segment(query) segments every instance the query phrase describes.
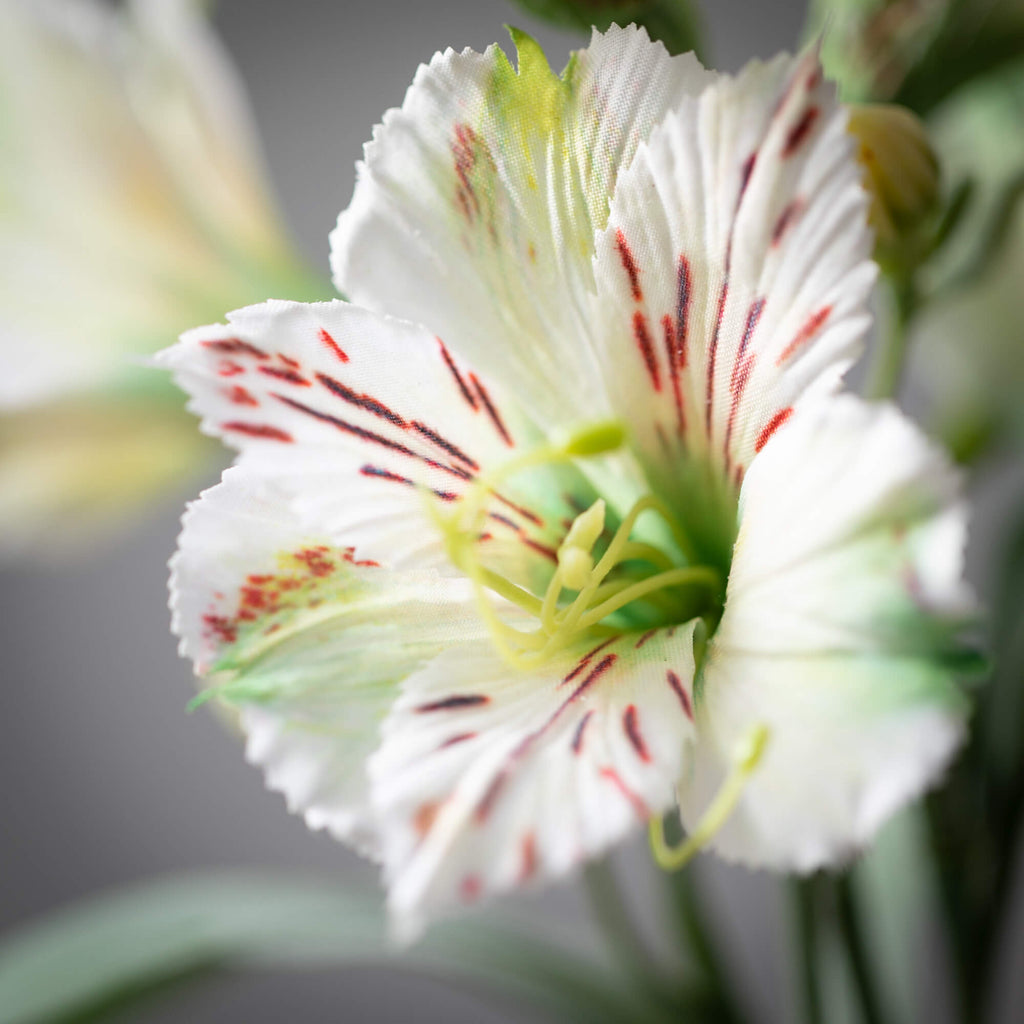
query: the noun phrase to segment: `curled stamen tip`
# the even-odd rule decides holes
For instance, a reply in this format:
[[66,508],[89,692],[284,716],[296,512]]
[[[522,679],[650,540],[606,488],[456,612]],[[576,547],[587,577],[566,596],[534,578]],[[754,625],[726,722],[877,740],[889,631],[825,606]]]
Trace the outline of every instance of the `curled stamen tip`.
[[606,505],[603,499],[597,499],[586,511],[578,515],[573,521],[567,534],[561,545],[561,550],[578,549],[589,553],[604,529]]
[[626,429],[622,421],[615,419],[598,422],[573,430],[560,446],[567,456],[579,457],[594,456],[612,452],[622,447],[626,440]]
[[561,572],[561,580],[565,586],[575,590],[581,590],[588,584],[593,568],[593,561],[589,552],[581,547],[564,547],[558,552],[559,565]]

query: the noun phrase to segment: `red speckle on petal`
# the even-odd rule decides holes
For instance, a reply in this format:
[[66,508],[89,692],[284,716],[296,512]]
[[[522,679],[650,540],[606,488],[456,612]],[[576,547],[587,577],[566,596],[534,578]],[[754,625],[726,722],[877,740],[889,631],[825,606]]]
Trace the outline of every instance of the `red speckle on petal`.
[[279,428],[266,424],[251,423],[239,421],[230,421],[221,424],[221,429],[230,432],[242,434],[253,438],[278,441],[288,443],[293,442],[293,437],[287,432]]
[[521,866],[519,876],[520,884],[528,881],[536,874],[538,863],[535,834],[531,831],[524,836],[521,843]]
[[258,407],[259,403],[257,399],[244,387],[237,385],[226,389],[224,393],[228,400],[234,404],[254,407]]
[[321,327],[318,332],[319,340],[342,362],[347,364],[350,360],[347,354],[337,343],[330,333]]
[[646,805],[640,797],[630,789],[615,769],[609,766],[605,766],[600,769],[600,776],[610,782],[618,789],[620,793],[629,803],[637,817],[645,821],[650,817],[650,813]]
[[235,376],[245,372],[245,367],[238,363],[230,360],[222,360],[217,365],[216,372],[219,376],[226,377]]
[[482,883],[478,875],[471,874],[464,877],[461,881],[459,887],[459,893],[462,900],[467,903],[475,902],[480,896],[482,891]]

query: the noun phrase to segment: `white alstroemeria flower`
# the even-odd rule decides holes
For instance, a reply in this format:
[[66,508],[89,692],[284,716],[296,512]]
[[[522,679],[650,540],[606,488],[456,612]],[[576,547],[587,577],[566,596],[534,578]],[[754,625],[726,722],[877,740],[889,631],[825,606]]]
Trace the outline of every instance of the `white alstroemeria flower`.
[[[223,315],[224,310],[276,294],[310,293],[270,200],[243,90],[194,0],[129,0],[115,8],[98,0],[0,0],[0,349],[5,357],[0,393],[0,551],[45,543],[117,511],[202,457],[203,450],[180,416],[177,397],[154,386],[151,372],[135,365],[192,324]],[[144,458],[137,442],[147,434],[150,451]]]
[[869,322],[864,308],[874,276],[860,175],[842,113],[813,56],[752,64],[735,79],[705,72],[691,56],[672,58],[639,29],[611,29],[554,76],[533,41],[518,35],[518,75],[498,48],[440,54],[419,71],[401,110],[389,111],[368,148],[353,200],[332,239],[337,284],[355,303],[268,303],[231,314],[228,325],[194,330],[164,356],[209,431],[242,450],[238,465],[188,510],[171,581],[175,628],[210,692],[238,710],[249,753],[296,812],[382,860],[394,915],[407,929],[455,905],[565,872],[677,804],[691,829],[714,804],[715,848],[749,864],[806,870],[850,856],[892,811],[932,782],[961,738],[965,706],[947,662],[966,606],[959,582],[964,519],[947,463],[894,409],[831,396]]

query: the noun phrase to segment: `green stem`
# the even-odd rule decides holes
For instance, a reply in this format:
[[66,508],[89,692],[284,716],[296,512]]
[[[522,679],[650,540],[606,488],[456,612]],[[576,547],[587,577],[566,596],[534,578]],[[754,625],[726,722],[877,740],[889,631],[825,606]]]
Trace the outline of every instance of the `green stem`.
[[821,994],[818,973],[818,904],[816,879],[812,877],[791,882],[799,960],[798,966],[801,989],[803,993],[803,1011],[805,1024],[825,1024],[822,1009]]
[[607,858],[588,862],[583,872],[584,884],[589,900],[591,913],[614,957],[643,990],[659,993],[664,989],[662,977],[646,944],[636,929]]
[[878,994],[870,968],[856,897],[852,883],[851,872],[847,872],[836,880],[839,933],[844,945],[858,995],[865,1024],[885,1024],[886,1018],[882,1011]]
[[865,389],[866,397],[873,400],[894,398],[899,390],[907,351],[908,327],[917,309],[917,291],[910,277],[897,277],[892,278],[893,297],[895,306],[887,334],[879,340],[870,369]]
[[708,982],[708,987],[714,1001],[715,1012],[713,1018],[719,1024],[739,1024],[744,1018],[734,1000],[733,988],[728,979],[712,940],[700,902],[700,897],[694,882],[694,873],[690,871],[663,874],[671,888],[681,935]]

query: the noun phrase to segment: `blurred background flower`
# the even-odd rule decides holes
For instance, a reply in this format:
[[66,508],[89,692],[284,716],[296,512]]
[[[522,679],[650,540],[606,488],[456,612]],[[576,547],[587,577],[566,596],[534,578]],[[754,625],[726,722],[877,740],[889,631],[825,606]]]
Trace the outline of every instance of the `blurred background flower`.
[[28,551],[49,554],[123,524],[139,505],[218,456],[181,413],[181,403],[164,379],[139,363],[186,328],[272,294],[318,297],[330,291],[308,275],[286,238],[268,191],[244,90],[195,0],[134,0],[116,10],[93,0],[5,0],[0,6],[0,338],[5,367],[0,386],[0,555]]

